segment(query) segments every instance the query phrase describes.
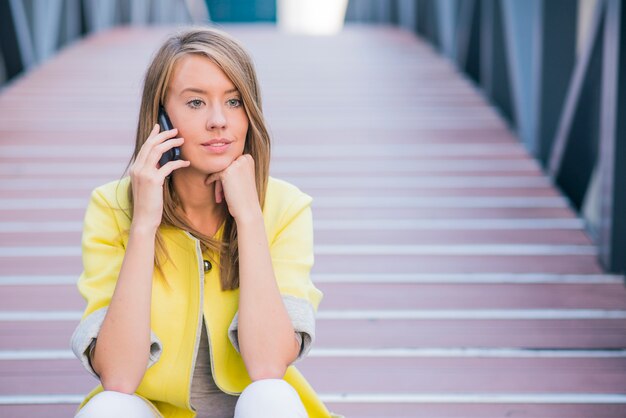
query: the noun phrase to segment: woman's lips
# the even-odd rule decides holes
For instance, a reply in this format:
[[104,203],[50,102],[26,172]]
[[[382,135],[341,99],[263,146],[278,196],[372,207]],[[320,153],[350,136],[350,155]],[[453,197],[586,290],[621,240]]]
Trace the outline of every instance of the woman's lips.
[[218,154],[226,152],[231,144],[229,143],[224,143],[221,145],[217,144],[213,145],[204,145],[203,143],[202,147],[209,152]]

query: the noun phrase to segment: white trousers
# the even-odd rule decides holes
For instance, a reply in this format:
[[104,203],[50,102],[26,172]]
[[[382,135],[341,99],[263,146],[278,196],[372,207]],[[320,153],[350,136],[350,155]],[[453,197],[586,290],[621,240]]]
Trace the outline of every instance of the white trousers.
[[[300,399],[294,388],[282,379],[266,379],[253,382],[242,392],[236,404],[234,418],[307,418],[308,416]],[[161,416],[155,407],[138,396],[111,391],[104,391],[94,396],[78,413],[74,418],[118,418],[122,417],[135,418],[153,418]]]

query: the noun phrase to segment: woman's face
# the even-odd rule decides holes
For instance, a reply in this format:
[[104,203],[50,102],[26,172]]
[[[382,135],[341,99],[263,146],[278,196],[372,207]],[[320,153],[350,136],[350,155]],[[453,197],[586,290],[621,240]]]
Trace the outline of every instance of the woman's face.
[[[178,129],[178,136],[184,138],[185,141],[181,148],[181,158],[191,162],[189,169],[194,169],[207,174],[224,170],[238,157],[243,153],[249,122],[239,93],[233,84],[220,68],[206,57],[194,54],[190,54],[182,58],[175,64],[169,86],[165,107],[173,126]],[[226,145],[209,146],[209,141],[216,140]]]

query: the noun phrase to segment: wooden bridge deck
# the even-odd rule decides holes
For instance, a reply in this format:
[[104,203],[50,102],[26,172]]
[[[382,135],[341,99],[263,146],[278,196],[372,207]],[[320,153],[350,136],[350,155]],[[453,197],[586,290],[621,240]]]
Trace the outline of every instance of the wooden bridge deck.
[[[582,222],[478,91],[428,46],[406,32],[375,26],[351,26],[336,38],[286,37],[269,25],[225,27],[245,43],[254,55],[261,82],[267,119],[274,137],[272,175],[292,182],[313,196],[316,252],[314,279],[325,295],[318,316],[318,338],[313,352],[299,366],[332,410],[350,417],[626,417],[626,294],[621,277],[604,274],[596,259],[596,249],[584,232]],[[81,270],[80,241],[82,218],[91,188],[120,176],[132,151],[142,75],[150,56],[169,29],[119,29],[90,38],[69,48],[0,93],[0,417],[69,417],[85,394],[95,383],[69,351],[69,338],[85,306],[74,285]]]

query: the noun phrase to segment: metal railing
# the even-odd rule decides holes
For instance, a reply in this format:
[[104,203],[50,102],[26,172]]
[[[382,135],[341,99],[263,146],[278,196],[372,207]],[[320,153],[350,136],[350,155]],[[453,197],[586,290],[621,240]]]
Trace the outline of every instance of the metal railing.
[[542,163],[546,172],[567,197],[586,222],[588,232],[599,247],[600,260],[607,270],[618,273],[626,272],[626,78],[626,52],[620,50],[626,39],[626,12],[622,0],[541,0],[535,1],[499,0],[351,0],[345,20],[397,25],[412,31],[427,40],[479,86],[488,100],[497,107],[529,151]]
[[209,22],[209,14],[204,0],[1,0],[0,5],[0,86],[40,64],[66,45],[90,33],[121,25],[178,24]]

